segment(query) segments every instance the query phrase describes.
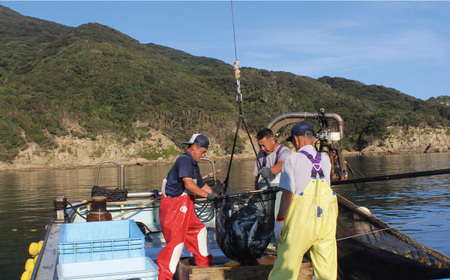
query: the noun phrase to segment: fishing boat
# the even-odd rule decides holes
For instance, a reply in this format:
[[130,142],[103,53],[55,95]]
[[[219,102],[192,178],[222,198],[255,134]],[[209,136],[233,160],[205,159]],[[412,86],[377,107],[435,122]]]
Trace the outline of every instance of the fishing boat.
[[[129,192],[125,187],[125,166],[111,160],[100,163],[97,167],[96,180],[88,200],[70,204],[63,194],[54,199],[55,215],[46,228],[46,233],[42,241],[30,244],[30,253],[33,257],[28,260],[22,279],[46,280],[53,279],[158,279],[158,269],[155,264],[158,253],[166,245],[159,223],[159,199],[162,190],[139,192]],[[342,196],[338,196],[339,212],[337,235],[338,245],[338,264],[339,279],[439,279],[450,278],[450,258],[443,254],[415,240],[403,232],[372,215],[368,209],[356,205]],[[224,264],[234,258],[216,241],[223,237],[220,232],[216,233],[220,205],[215,205],[203,198],[198,198],[195,205],[197,214],[207,227],[210,252],[213,256],[214,267],[195,267],[192,262],[192,254],[184,248],[174,279],[266,279],[276,254],[276,244],[269,243],[256,264],[225,268]],[[343,137],[343,120],[338,114],[321,112],[299,112],[284,114],[273,119],[267,126],[275,132],[281,132],[282,128],[306,119],[316,119],[319,123],[317,149],[328,153],[334,167],[332,173],[332,185],[354,183],[350,177],[352,172],[347,166],[340,149],[335,143]],[[116,189],[100,187],[99,176],[102,166],[112,163],[117,169],[117,185]],[[262,190],[233,194],[224,194],[221,199],[233,197],[255,197],[268,190]],[[203,159],[211,163],[212,171],[211,176],[206,179],[209,185],[220,186],[213,163],[210,159]],[[312,279],[312,270],[306,257],[300,279]],[[425,173],[410,176],[423,176],[450,173],[448,169],[433,174]],[[243,201],[235,205],[244,205]],[[269,190],[276,192],[276,188]]]

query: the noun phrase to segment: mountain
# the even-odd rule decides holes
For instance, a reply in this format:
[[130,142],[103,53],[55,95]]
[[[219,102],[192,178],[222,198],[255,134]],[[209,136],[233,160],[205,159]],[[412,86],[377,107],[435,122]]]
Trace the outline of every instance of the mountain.
[[[106,138],[113,139],[124,146],[143,143],[160,133],[179,148],[192,133],[201,132],[215,140],[215,155],[230,154],[238,117],[238,106],[235,101],[236,85],[232,66],[217,59],[193,56],[185,52],[156,44],[143,44],[121,32],[97,23],[90,23],[74,28],[43,20],[23,16],[5,7],[0,7],[0,161],[13,162],[21,152],[37,144],[41,153],[47,154],[53,151],[67,152],[72,147],[62,147],[58,139],[66,138],[87,140],[95,142]],[[375,141],[382,141],[388,137],[388,127],[426,127],[447,129],[450,117],[448,105],[417,99],[390,88],[364,84],[342,78],[323,77],[318,80],[285,72],[276,72],[252,68],[241,68],[241,83],[243,95],[243,111],[250,130],[253,134],[274,117],[284,112],[303,111],[316,111],[323,107],[328,112],[337,112],[344,118],[346,138],[341,144],[348,150],[361,151]],[[134,149],[135,157],[154,158],[177,154],[177,148],[147,147],[145,151]],[[245,135],[239,138],[238,153],[245,149]],[[100,148],[95,156],[104,154]]]
[[427,101],[441,104],[448,106],[450,106],[450,96],[440,96],[436,97],[433,97],[428,99]]

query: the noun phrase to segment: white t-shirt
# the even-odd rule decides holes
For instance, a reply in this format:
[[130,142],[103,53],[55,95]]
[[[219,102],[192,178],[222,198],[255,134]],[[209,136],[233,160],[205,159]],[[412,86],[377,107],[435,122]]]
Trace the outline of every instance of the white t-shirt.
[[[282,168],[280,180],[279,187],[290,191],[296,195],[300,195],[304,190],[310,181],[311,179],[311,171],[313,167],[311,162],[304,154],[297,152],[297,153],[290,155],[285,161]],[[322,156],[320,164],[324,174],[326,182],[331,186],[330,181],[331,164],[328,155],[322,152]],[[299,151],[303,150],[315,157],[317,152],[312,145],[306,145],[299,149]]]
[[[265,167],[269,167],[270,168],[274,166],[277,162],[282,161],[286,161],[287,157],[291,155],[291,150],[288,148],[284,146],[277,146],[277,148],[271,153],[267,155],[264,151],[260,150],[257,156],[260,163],[260,167],[263,167],[264,155],[266,155],[266,162]],[[278,184],[279,182],[279,173],[277,174],[271,174],[270,177],[270,181],[271,185],[274,184]],[[255,161],[254,176],[258,176],[258,172],[259,170],[258,165]],[[265,182],[264,177],[263,179],[260,175],[258,181],[262,183]],[[278,154],[278,160],[276,160],[277,156],[277,150],[281,147],[282,147],[279,153]]]

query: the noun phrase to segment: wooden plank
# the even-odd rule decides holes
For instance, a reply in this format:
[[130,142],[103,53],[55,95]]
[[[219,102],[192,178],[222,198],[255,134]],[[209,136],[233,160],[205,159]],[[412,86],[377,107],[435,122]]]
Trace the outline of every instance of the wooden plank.
[[[299,275],[297,279],[298,280],[308,280],[312,279],[313,273],[313,269],[310,262],[308,261],[303,260],[302,266],[301,266]],[[264,256],[259,259],[259,263],[262,265],[269,265],[272,267],[275,262],[276,258],[276,256],[272,255],[267,255],[269,256]]]
[[[273,263],[276,257],[268,256],[270,258],[265,258],[260,265],[254,266],[247,266],[225,267],[221,266],[207,267],[200,267],[193,265],[193,259],[189,258],[179,262],[177,270],[174,276],[174,279],[179,280],[244,280],[267,279],[273,266]],[[309,262],[304,262],[302,265],[298,280],[312,280],[313,270]]]

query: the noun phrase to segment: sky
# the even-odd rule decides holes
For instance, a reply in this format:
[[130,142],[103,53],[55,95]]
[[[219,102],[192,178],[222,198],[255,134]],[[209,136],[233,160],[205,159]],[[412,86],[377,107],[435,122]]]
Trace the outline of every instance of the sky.
[[[143,43],[154,43],[184,51],[193,55],[215,58],[231,64],[238,58],[242,67],[251,67],[269,70],[291,72],[295,74],[315,78],[324,76],[339,77],[358,81],[368,85],[374,84],[396,89],[406,94],[423,100],[443,95],[450,95],[450,1],[235,1],[228,1],[0,1],[0,5],[8,7],[23,15],[42,19],[73,27],[92,22],[109,26]],[[245,87],[241,91],[245,96]]]

